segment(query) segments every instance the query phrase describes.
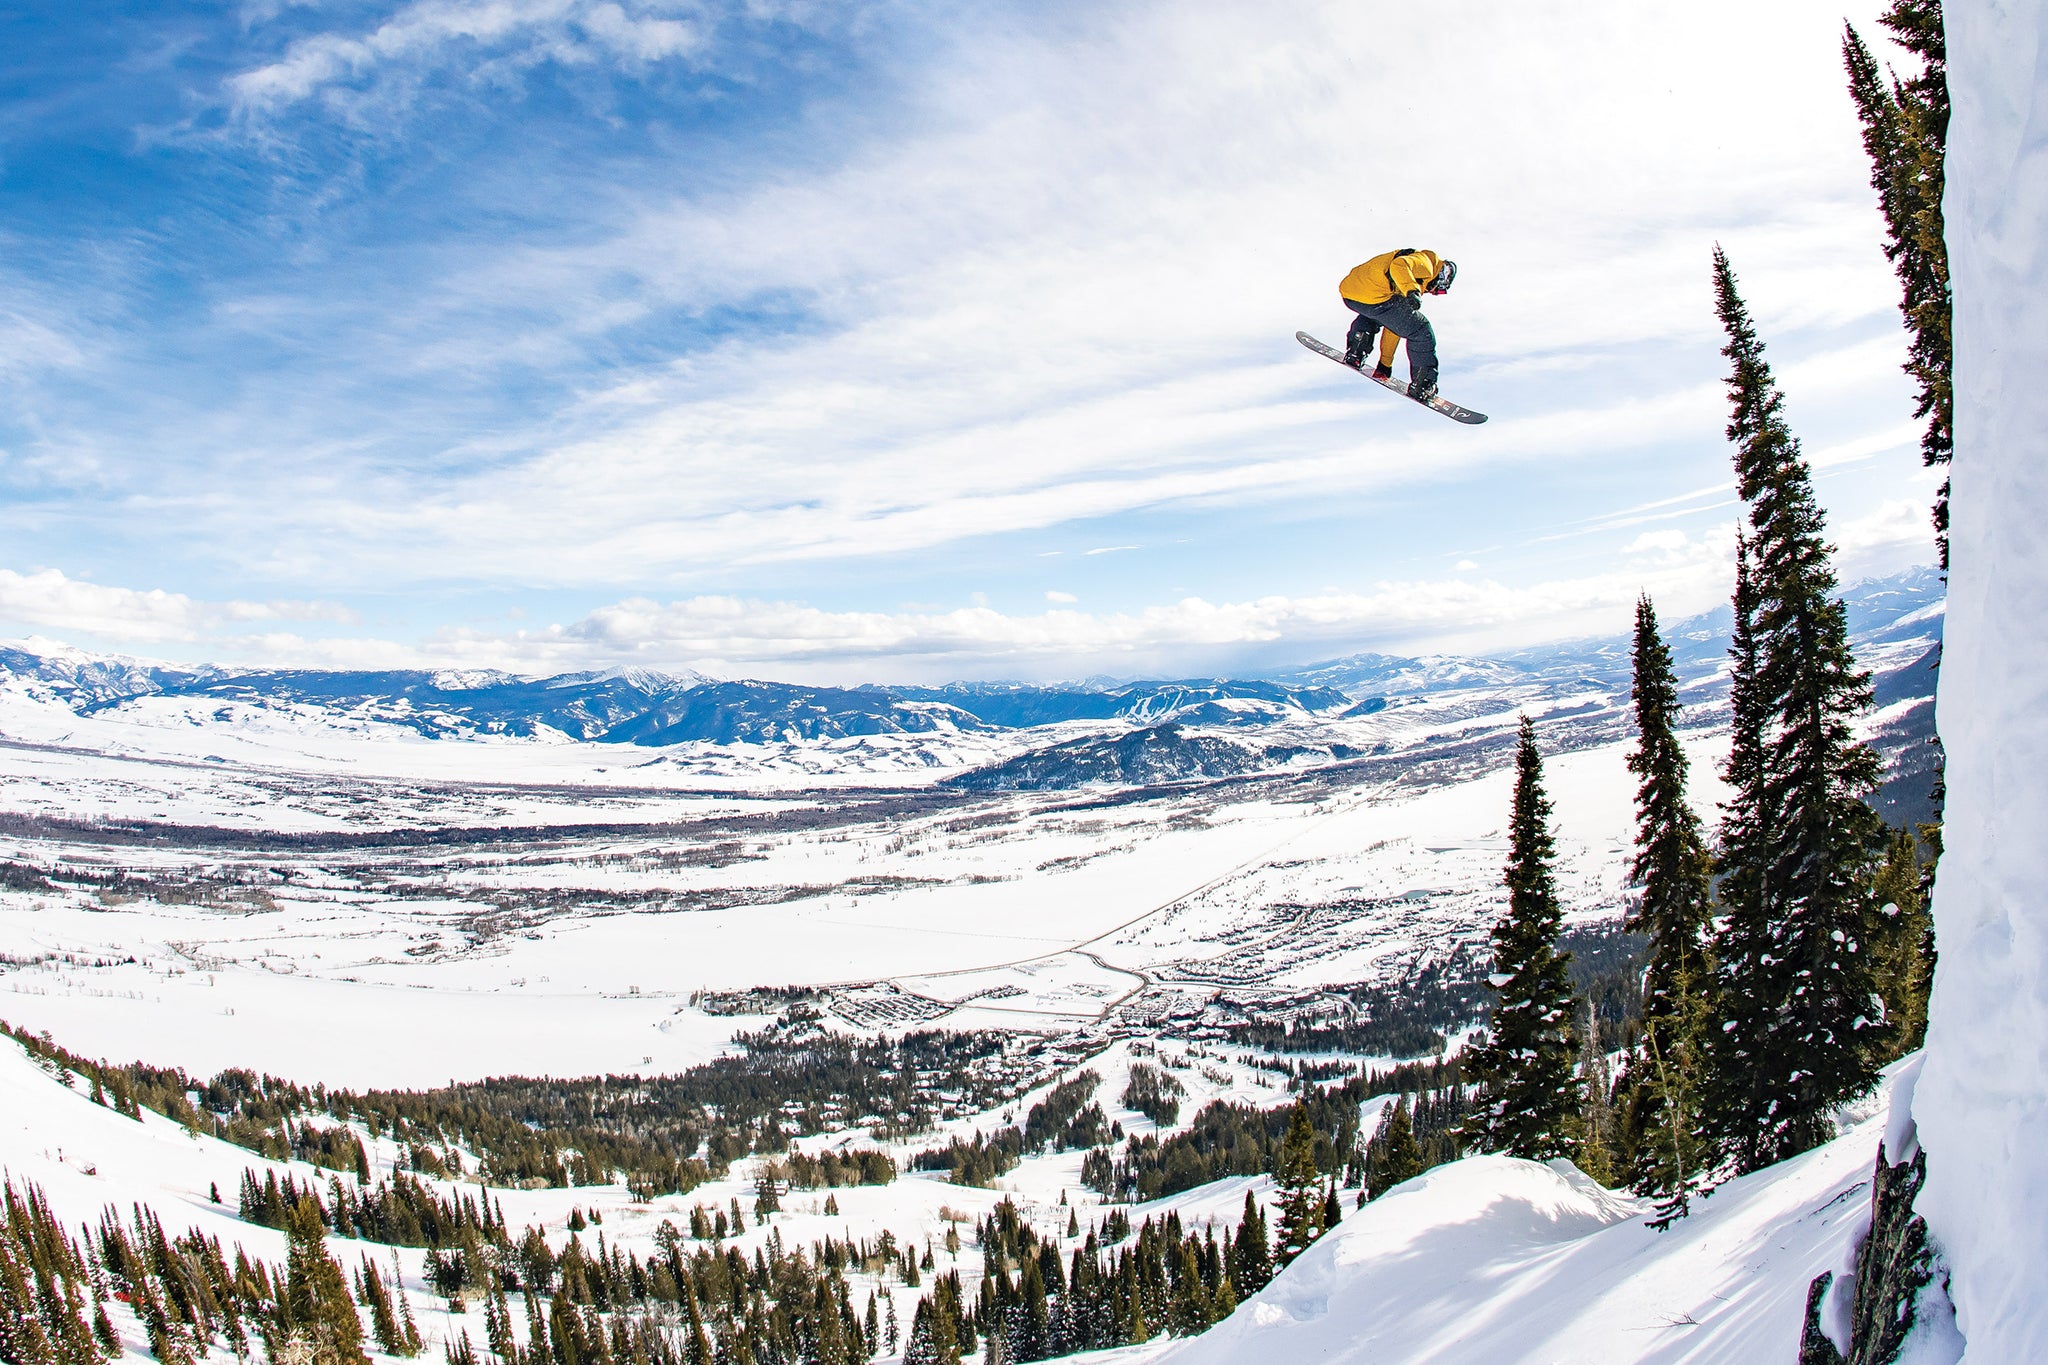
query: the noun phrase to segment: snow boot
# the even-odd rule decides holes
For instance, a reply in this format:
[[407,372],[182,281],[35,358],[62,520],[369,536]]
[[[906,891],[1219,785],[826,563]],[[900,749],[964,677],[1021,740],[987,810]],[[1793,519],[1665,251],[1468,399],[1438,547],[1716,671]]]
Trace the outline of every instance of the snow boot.
[[1437,396],[1437,379],[1433,376],[1411,380],[1407,395],[1416,401],[1426,404]]
[[1390,365],[1376,365],[1372,373],[1372,378],[1382,380],[1392,378],[1392,370]]

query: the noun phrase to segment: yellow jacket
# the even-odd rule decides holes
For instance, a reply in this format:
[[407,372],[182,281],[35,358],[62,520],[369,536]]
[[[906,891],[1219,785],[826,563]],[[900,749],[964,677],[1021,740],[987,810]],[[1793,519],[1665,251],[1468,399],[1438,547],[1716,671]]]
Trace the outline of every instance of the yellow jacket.
[[[1396,296],[1421,292],[1441,268],[1442,258],[1431,250],[1415,250],[1405,254],[1398,252],[1383,253],[1355,267],[1340,283],[1340,297],[1366,304],[1383,304]],[[1381,367],[1390,367],[1401,340],[1392,330],[1382,330],[1379,337],[1378,361]]]
[[1343,298],[1367,304],[1385,303],[1398,294],[1410,294],[1423,290],[1441,268],[1442,259],[1437,253],[1427,250],[1415,250],[1406,254],[1390,252],[1377,256],[1355,267],[1340,283],[1340,294]]

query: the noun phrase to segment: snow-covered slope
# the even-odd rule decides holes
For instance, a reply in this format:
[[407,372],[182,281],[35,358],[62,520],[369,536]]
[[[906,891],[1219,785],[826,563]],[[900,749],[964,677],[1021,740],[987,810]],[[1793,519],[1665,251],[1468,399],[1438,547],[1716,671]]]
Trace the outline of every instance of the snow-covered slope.
[[1867,1182],[1883,1125],[1881,1104],[1869,1104],[1834,1142],[1791,1161],[1727,1184],[1665,1233],[1646,1227],[1638,1201],[1599,1187],[1563,1161],[1552,1166],[1499,1156],[1471,1157],[1428,1172],[1353,1214],[1225,1322],[1157,1358],[1165,1365],[1222,1365],[1263,1360],[1331,1365],[1492,1365],[1618,1365],[1622,1362],[1789,1362],[1796,1354],[1808,1280],[1838,1265],[1868,1206]]
[[1930,1163],[1919,1206],[1945,1252],[1969,1362],[2048,1360],[2048,1153],[2039,1136],[2048,1126],[2048,694],[2039,644],[2048,625],[2048,435],[2048,319],[2040,303],[2048,262],[2048,8],[2037,0],[1946,7],[1953,106],[1945,209],[1955,300],[1955,454],[1953,467],[1951,615],[1937,705],[1948,758],[1947,846],[1933,900],[1940,949],[1925,1067],[1912,1107]]

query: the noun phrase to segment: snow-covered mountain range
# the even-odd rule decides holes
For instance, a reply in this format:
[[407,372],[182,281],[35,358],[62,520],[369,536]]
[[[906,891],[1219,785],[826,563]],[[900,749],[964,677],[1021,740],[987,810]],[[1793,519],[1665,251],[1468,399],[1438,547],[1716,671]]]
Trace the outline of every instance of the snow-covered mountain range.
[[[177,666],[83,651],[37,638],[0,645],[0,736],[45,739],[53,715],[231,734],[336,731],[365,738],[380,733],[441,741],[516,740],[639,746],[809,746],[822,769],[831,770],[834,743],[893,737],[913,766],[949,773],[976,767],[969,785],[1041,787],[1221,776],[1310,761],[1342,761],[1384,739],[1348,734],[1338,723],[1428,699],[1438,711],[1462,704],[1479,712],[1569,695],[1626,696],[1628,638],[1614,635],[1486,658],[1359,654],[1261,677],[1054,684],[964,682],[932,687],[874,685],[836,688],[624,668],[532,678],[487,671],[320,671]],[[1885,681],[1888,704],[1931,696],[1933,677],[1906,668],[1938,642],[1942,604],[1940,576],[1924,570],[1856,585],[1846,594],[1860,655]],[[1726,653],[1726,609],[1674,624],[1668,632],[1692,701],[1711,701]],[[840,743],[851,770],[872,769],[873,746]]]

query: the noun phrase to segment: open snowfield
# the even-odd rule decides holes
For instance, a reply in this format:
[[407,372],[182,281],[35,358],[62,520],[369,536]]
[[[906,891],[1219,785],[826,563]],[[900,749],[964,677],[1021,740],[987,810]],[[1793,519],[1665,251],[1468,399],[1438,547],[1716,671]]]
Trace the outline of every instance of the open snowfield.
[[[1471,747],[1440,765],[1167,789],[1134,801],[1063,792],[949,797],[928,806],[857,794],[822,821],[784,798],[663,792],[571,805],[544,770],[533,788],[419,783],[388,772],[338,795],[325,773],[293,773],[303,800],[273,771],[260,791],[218,770],[44,749],[3,749],[12,808],[20,773],[44,772],[30,791],[93,785],[118,764],[143,770],[167,793],[189,780],[190,799],[153,812],[190,827],[246,794],[245,821],[290,832],[333,828],[332,803],[356,802],[377,830],[431,801],[456,804],[492,825],[533,821],[518,837],[438,845],[304,847],[254,836],[215,847],[166,848],[158,841],[0,837],[0,857],[153,880],[145,888],[0,892],[0,1016],[97,1055],[143,1058],[205,1071],[239,1064],[336,1084],[422,1084],[510,1072],[672,1071],[716,1052],[749,1019],[703,1013],[691,997],[758,986],[838,986],[845,1023],[1061,1030],[1197,1006],[1216,992],[1300,991],[1374,977],[1484,932],[1497,913],[1508,783],[1498,744]],[[1631,819],[1622,741],[1559,753],[1551,765],[1564,886],[1576,915],[1618,913]],[[1713,732],[1695,734],[1701,800],[1712,801]],[[540,758],[610,746],[526,744],[519,752]],[[501,745],[444,745],[496,761]]]
[[[0,859],[29,871],[0,884],[0,1016],[95,1054],[212,1069],[246,1064],[307,1080],[410,1086],[507,1072],[666,1072],[708,1057],[775,1004],[743,995],[753,987],[818,987],[842,1027],[940,1026],[1113,1036],[1224,1003],[1300,1000],[1327,986],[1381,981],[1483,936],[1500,907],[1509,742],[1518,712],[1537,718],[1559,833],[1559,877],[1574,920],[1620,913],[1632,831],[1626,684],[1604,647],[1534,666],[1438,658],[1339,679],[1368,701],[1317,692],[1310,707],[1162,685],[1119,720],[660,746],[582,740],[542,725],[519,737],[375,693],[316,704],[273,682],[203,696],[149,691],[139,664],[26,641],[0,676]],[[1151,732],[1166,706],[1183,742],[1249,746],[1266,757],[1221,777],[1067,782],[1049,789],[962,789],[943,780],[1072,743]],[[1907,673],[1940,631],[1939,595],[1916,583],[1872,590],[1865,661]],[[1707,632],[1690,642],[1692,797],[1711,822],[1718,798],[1720,657]],[[1926,677],[1909,676],[1883,722],[1924,704]]]

